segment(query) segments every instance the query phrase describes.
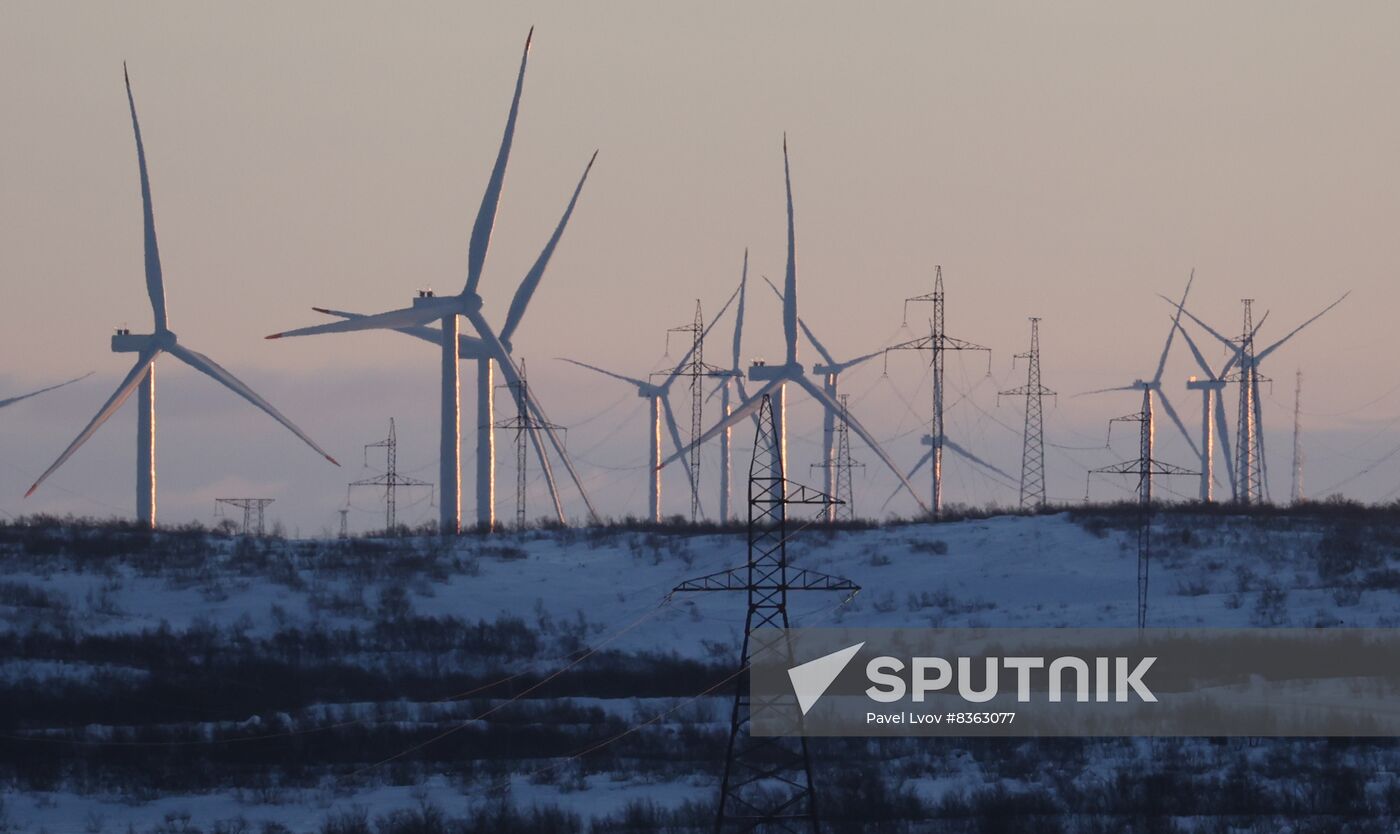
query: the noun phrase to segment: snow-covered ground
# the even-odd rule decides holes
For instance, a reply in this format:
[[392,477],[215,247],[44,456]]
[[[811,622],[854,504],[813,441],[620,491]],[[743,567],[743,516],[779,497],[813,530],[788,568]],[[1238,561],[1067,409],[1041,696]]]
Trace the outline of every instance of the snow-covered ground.
[[[654,652],[715,661],[733,659],[743,629],[744,600],[733,593],[669,593],[681,581],[743,564],[746,554],[743,534],[693,535],[626,532],[543,531],[460,540],[446,547],[427,539],[419,543],[435,566],[426,570],[346,568],[307,556],[314,543],[271,544],[276,570],[259,572],[233,557],[233,540],[210,540],[213,564],[167,573],[114,560],[98,560],[82,571],[62,560],[51,566],[36,558],[0,559],[0,632],[60,623],[90,634],[131,633],[166,626],[175,631],[210,625],[265,636],[291,625],[365,625],[392,588],[404,588],[407,604],[415,614],[489,621],[507,614],[544,629],[574,628],[588,646],[632,652]],[[788,547],[793,565],[850,578],[863,588],[854,598],[823,592],[795,593],[790,602],[793,624],[886,627],[1132,627],[1136,616],[1137,536],[1129,529],[1082,523],[1062,514],[830,532],[810,527]],[[1169,514],[1158,518],[1151,575],[1150,624],[1158,626],[1394,626],[1400,618],[1400,594],[1384,588],[1343,590],[1319,580],[1312,558],[1319,532],[1239,518],[1198,518]],[[451,813],[465,813],[484,800],[479,788],[435,777],[413,788],[368,784],[267,792],[121,798],[65,792],[4,795],[3,820],[33,831],[67,832],[153,828],[167,818],[275,820],[297,831],[316,828],[329,810],[360,804],[378,813],[429,799]],[[611,813],[640,796],[664,804],[709,798],[715,786],[701,779],[645,784],[595,774],[561,786],[512,777],[510,795],[517,806],[543,802],[589,814]],[[6,659],[0,666],[0,686],[20,678],[78,679],[94,670],[45,660]],[[577,699],[631,721],[663,710],[669,701]],[[978,780],[975,771],[911,781],[916,791],[931,798]],[[102,671],[138,677],[143,670],[124,666]],[[548,660],[535,660],[539,672],[549,671]]]

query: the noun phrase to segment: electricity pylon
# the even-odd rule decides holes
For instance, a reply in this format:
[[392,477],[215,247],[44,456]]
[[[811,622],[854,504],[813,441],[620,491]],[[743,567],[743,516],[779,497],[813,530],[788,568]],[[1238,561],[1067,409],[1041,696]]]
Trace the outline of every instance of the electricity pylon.
[[[555,433],[566,431],[563,427],[538,419],[532,409],[524,360],[521,359],[519,381],[502,386],[510,389],[516,405],[516,415],[512,418],[495,423],[495,427],[514,430],[516,453],[516,521],[518,529],[525,529],[527,510],[526,502],[528,449],[536,432],[547,431]],[[542,455],[540,459],[547,479],[552,480],[551,466],[547,456]],[[556,503],[556,511],[562,513],[562,509]]]
[[1027,384],[1021,387],[1004,391],[998,393],[998,404],[1003,396],[1025,397],[1025,420],[1023,438],[1023,453],[1019,503],[1022,508],[1045,505],[1046,499],[1044,460],[1043,397],[1057,397],[1057,393],[1041,385],[1041,375],[1039,337],[1039,317],[1031,317],[1031,339],[1029,351],[1013,356],[1013,366],[1016,359],[1027,359]]
[[905,322],[910,302],[928,302],[933,304],[929,336],[894,345],[888,350],[925,350],[931,353],[932,385],[932,413],[929,434],[923,437],[923,443],[930,447],[932,480],[930,508],[935,519],[941,514],[942,505],[943,453],[946,442],[944,418],[944,383],[945,351],[982,351],[987,353],[989,376],[991,359],[990,348],[947,336],[945,329],[945,297],[941,265],[935,265],[935,287],[932,293],[905,299]]
[[260,537],[264,535],[264,508],[275,500],[270,498],[216,498],[216,516],[220,513],[221,505],[226,505],[241,509],[243,513],[241,533],[246,536],[252,534]]
[[806,505],[825,509],[835,499],[815,490],[786,481],[770,395],[762,395],[749,478],[748,561],[746,567],[729,569],[682,583],[671,592],[745,591],[748,603],[743,644],[715,828],[715,832],[820,830],[811,759],[805,737],[754,737],[748,731],[753,715],[776,714],[786,721],[799,714],[795,696],[751,698],[745,675],[752,657],[761,652],[780,652],[791,661],[792,655],[788,639],[787,593],[791,590],[824,590],[854,594],[860,588],[849,580],[806,569],[792,570],[788,567],[785,548],[789,535],[786,523],[787,506]]
[[700,439],[703,433],[703,380],[708,377],[726,377],[730,374],[723,369],[706,364],[703,357],[703,348],[706,329],[702,313],[701,301],[697,298],[693,323],[668,329],[668,334],[675,333],[690,334],[692,343],[688,361],[676,375],[688,377],[692,403],[689,454],[689,475],[691,490],[691,522],[699,521],[701,513],[700,490]]
[[385,473],[373,477],[352,482],[347,486],[347,501],[349,492],[352,488],[371,486],[383,487],[385,498],[385,535],[391,536],[396,534],[397,527],[396,506],[397,489],[401,487],[433,487],[430,482],[399,474],[397,467],[397,444],[394,418],[390,417],[389,435],[383,440],[364,445],[365,464],[367,467],[369,450],[376,448],[384,448],[386,457]]
[[1247,505],[1258,504],[1265,500],[1266,480],[1263,469],[1262,437],[1259,430],[1260,422],[1259,383],[1262,378],[1258,370],[1254,344],[1255,330],[1252,317],[1252,299],[1242,299],[1244,323],[1239,343],[1239,370],[1230,380],[1240,384],[1240,391],[1237,427],[1237,455],[1236,468],[1237,476],[1236,501]]
[[1139,508],[1138,530],[1137,611],[1137,628],[1146,628],[1150,553],[1151,549],[1150,532],[1152,509],[1152,481],[1154,476],[1177,475],[1198,475],[1199,473],[1154,459],[1152,404],[1151,389],[1144,389],[1142,411],[1110,420],[1110,435],[1113,422],[1135,422],[1139,424],[1139,458],[1093,470],[1086,477],[1086,501],[1088,496],[1088,477],[1095,473],[1136,475],[1139,479],[1137,488]]
[[832,521],[853,521],[855,517],[854,504],[852,468],[865,468],[865,463],[852,460],[850,449],[849,426],[846,419],[848,395],[842,393],[839,397],[841,408],[835,431],[837,438],[835,460],[811,464],[811,468],[818,469],[832,468],[834,472],[830,479],[834,486],[832,497],[835,503]]

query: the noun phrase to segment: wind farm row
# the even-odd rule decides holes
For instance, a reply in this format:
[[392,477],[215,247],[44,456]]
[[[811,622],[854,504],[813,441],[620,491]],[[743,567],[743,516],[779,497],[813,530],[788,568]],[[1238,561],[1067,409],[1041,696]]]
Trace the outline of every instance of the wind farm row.
[[[785,135],[782,142],[786,216],[786,260],[781,282],[763,280],[780,303],[783,353],[778,361],[743,361],[745,314],[751,291],[749,253],[744,250],[737,285],[714,316],[705,318],[697,301],[694,324],[681,329],[691,340],[681,360],[661,370],[605,368],[585,354],[557,358],[582,370],[626,386],[648,402],[645,518],[662,520],[662,470],[679,466],[691,488],[691,517],[733,518],[732,432],[753,420],[763,400],[771,401],[780,465],[790,467],[787,454],[789,394],[804,394],[821,416],[820,478],[826,495],[849,498],[850,434],[926,515],[938,516],[945,502],[944,454],[1019,486],[1019,502],[1026,509],[1046,504],[1043,401],[1056,393],[1042,384],[1038,318],[1032,318],[1030,346],[1023,354],[1026,382],[997,395],[1025,402],[1020,477],[996,465],[970,438],[951,436],[945,423],[945,353],[989,351],[984,346],[949,335],[942,267],[933,268],[932,292],[905,300],[905,310],[929,311],[927,333],[848,358],[837,358],[801,315],[792,168]],[[462,360],[475,364],[474,526],[497,528],[497,428],[514,426],[523,474],[527,451],[543,473],[557,521],[568,522],[559,468],[590,524],[602,520],[560,431],[527,381],[515,340],[582,196],[599,151],[581,151],[582,170],[538,255],[517,285],[503,319],[494,319],[483,310],[491,292],[483,277],[520,111],[532,39],[527,36],[498,151],[470,233],[465,284],[455,295],[418,289],[405,307],[379,312],[353,312],[355,298],[333,299],[313,310],[331,320],[273,333],[267,339],[390,330],[436,346],[440,368],[437,527],[448,536],[462,531]],[[1276,351],[1344,300],[1345,294],[1271,343],[1261,335],[1268,313],[1254,320],[1252,301],[1246,300],[1238,336],[1209,323],[1188,306],[1194,271],[1179,299],[1162,298],[1166,339],[1151,375],[1085,394],[1141,393],[1141,410],[1122,419],[1140,424],[1140,458],[1102,471],[1139,476],[1139,492],[1150,504],[1153,477],[1189,474],[1199,479],[1199,501],[1215,501],[1219,492],[1244,505],[1270,501],[1260,388],[1264,365]],[[175,336],[167,314],[148,165],[130,77],[124,77],[136,147],[143,215],[145,277],[153,324],[148,334],[119,329],[111,339],[112,352],[137,354],[135,362],[110,397],[25,494],[32,495],[137,393],[136,519],[153,528],[157,521],[157,476],[155,462],[155,370],[157,358],[167,353],[250,402],[335,466],[340,464],[305,432],[227,369]],[[928,354],[930,397],[920,458],[900,463],[842,394],[843,374],[902,350]],[[1199,372],[1184,387],[1201,395],[1201,425],[1193,431],[1173,403],[1163,377],[1178,334]],[[1192,452],[1195,471],[1171,465],[1155,456],[1157,411],[1165,414]],[[701,485],[699,450],[717,444],[720,464],[714,514],[708,513]],[[724,364],[707,364],[704,349],[722,321],[730,322]],[[515,394],[516,419],[502,422],[496,414],[497,374]],[[682,379],[690,390],[689,435],[684,434],[672,399]],[[1230,384],[1238,387],[1238,407],[1232,427],[1224,394]],[[1213,364],[1202,345],[1219,342],[1226,358]],[[72,380],[0,402],[1,407],[77,381]],[[805,340],[818,359],[804,365],[800,342]],[[706,421],[705,407],[713,401],[719,416]],[[838,503],[824,508],[829,520],[837,519]],[[927,486],[913,483],[927,467]]]

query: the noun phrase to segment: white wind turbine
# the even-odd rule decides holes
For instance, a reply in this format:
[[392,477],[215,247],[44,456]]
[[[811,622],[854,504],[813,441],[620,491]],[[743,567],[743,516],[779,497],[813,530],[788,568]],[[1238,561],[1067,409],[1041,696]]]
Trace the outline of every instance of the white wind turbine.
[[1235,340],[1226,337],[1184,308],[1184,300],[1176,305],[1179,314],[1183,313],[1223,344],[1231,352],[1231,358],[1219,376],[1222,380],[1230,370],[1237,368],[1237,380],[1240,385],[1240,418],[1235,437],[1237,458],[1234,463],[1232,483],[1234,500],[1247,504],[1258,495],[1267,495],[1267,467],[1263,454],[1262,411],[1258,389],[1260,380],[1259,365],[1269,356],[1298,333],[1337,306],[1350,295],[1349,291],[1261,351],[1254,348],[1254,338],[1269,313]]
[[[1127,385],[1086,392],[1075,396],[1121,391],[1143,391],[1143,408],[1148,440],[1148,458],[1153,459],[1152,451],[1155,441],[1154,395],[1193,451],[1199,457],[1200,451],[1166,394],[1161,383],[1167,359],[1175,334],[1181,329],[1179,321],[1181,308],[1189,294],[1194,278],[1194,269],[1190,275],[1180,303],[1177,315],[1173,317],[1170,329],[1153,376],[1149,380],[1138,379]],[[1144,477],[1152,478],[1150,474]]]
[[[1214,499],[1214,441],[1217,436],[1223,451],[1228,481],[1233,494],[1235,479],[1225,412],[1221,393],[1227,384],[1227,377],[1237,362],[1238,354],[1232,356],[1219,371],[1214,371],[1184,326],[1180,331],[1204,377],[1190,376],[1186,384],[1187,390],[1199,390],[1202,394],[1202,427],[1200,451],[1201,475],[1199,498],[1203,502],[1211,503]],[[1255,332],[1264,323],[1262,318],[1254,327]]]
[[[661,424],[663,420],[671,437],[674,450],[678,453],[685,449],[669,398],[670,388],[690,363],[694,348],[693,343],[681,359],[660,383],[630,377],[570,358],[556,357],[562,360],[629,384],[636,388],[638,396],[649,401],[649,421],[648,462],[649,478],[648,501],[648,518],[655,523],[661,521]],[[702,334],[702,340],[720,319],[743,290],[742,285],[734,292],[724,306],[705,328]],[[686,471],[688,483],[695,484],[688,459],[682,456],[681,461]]]
[[[508,338],[520,320],[567,221],[573,202],[534,266],[518,288],[504,328],[499,336],[486,320],[478,288],[492,232],[516,124],[533,29],[526,42],[502,141],[472,230],[468,252],[467,282],[460,295],[438,297],[430,291],[420,291],[411,307],[273,334],[270,338],[381,329],[398,330],[425,326],[438,320],[441,363],[440,528],[445,535],[460,532],[460,425],[459,316],[466,317],[481,344],[478,361],[477,519],[485,530],[494,526],[494,396],[493,363],[500,368],[509,385],[520,385],[520,376],[511,358]],[[580,189],[596,156],[596,150],[580,181]],[[591,519],[598,518],[585,494]]]
[[[822,406],[828,419],[843,415],[851,430],[856,433],[910,492],[925,512],[929,509],[910,486],[904,475],[874,438],[849,410],[845,410],[827,391],[808,378],[806,369],[798,362],[798,345],[797,280],[795,246],[795,223],[787,142],[784,134],[783,144],[787,215],[787,257],[783,297],[783,330],[786,346],[786,359],[783,365],[769,365],[756,361],[748,371],[749,379],[764,383],[757,391],[703,435],[695,443],[703,443],[754,413],[760,406],[765,394],[771,395],[778,453],[776,465],[786,467],[786,386],[789,382],[803,389]],[[661,463],[668,463],[688,448]],[[785,478],[785,472],[776,474]]]
[[163,353],[168,353],[235,392],[271,416],[332,463],[339,464],[287,418],[225,369],[208,357],[180,344],[175,333],[169,330],[146,159],[129,78],[123,68],[137,151],[143,204],[145,269],[146,283],[154,320],[154,333],[134,334],[123,327],[113,336],[111,344],[113,352],[137,353],[137,361],[114,393],[78,436],[26,492],[27,498],[111,417],[139,385],[137,485],[137,515],[140,522],[152,528],[156,523],[156,475],[154,449],[155,360]]
[[[732,354],[730,367],[718,375],[722,381],[717,390],[721,398],[721,422],[732,413],[731,386],[736,390],[741,400],[747,399],[743,383],[743,371],[740,364],[748,265],[748,250],[745,248],[732,342]],[[729,520],[732,495],[732,445],[731,426],[725,426],[720,433],[720,476],[719,521],[723,524]]]

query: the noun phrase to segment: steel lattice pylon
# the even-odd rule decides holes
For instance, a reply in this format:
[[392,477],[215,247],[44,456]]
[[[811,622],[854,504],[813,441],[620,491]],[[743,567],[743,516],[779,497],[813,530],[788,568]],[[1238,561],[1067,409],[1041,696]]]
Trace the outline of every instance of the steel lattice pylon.
[[[494,427],[513,430],[515,434],[516,460],[516,529],[524,529],[527,522],[528,448],[532,442],[543,451],[536,435],[543,430],[553,432],[568,431],[562,427],[537,418],[531,404],[524,360],[521,360],[518,381],[504,386],[511,391],[516,407],[516,416],[499,422]],[[553,481],[552,469],[547,455],[542,452],[539,456],[547,481]],[[556,513],[562,518],[562,513],[556,499]]]
[[1198,475],[1199,473],[1159,461],[1154,458],[1152,402],[1151,389],[1144,389],[1141,412],[1114,418],[1110,421],[1110,433],[1113,422],[1131,422],[1139,424],[1139,455],[1137,459],[1090,471],[1086,479],[1086,501],[1088,497],[1088,477],[1095,473],[1136,475],[1139,510],[1138,527],[1137,604],[1137,628],[1146,628],[1149,572],[1151,545],[1150,534],[1153,496],[1152,479],[1154,475]]
[[1020,490],[1020,506],[1024,508],[1044,505],[1046,501],[1043,418],[1043,397],[1055,397],[1057,393],[1041,385],[1040,353],[1038,329],[1040,318],[1031,316],[1031,341],[1029,350],[1012,358],[1027,360],[1027,384],[1022,387],[999,392],[998,396],[1020,396],[1025,398],[1025,424],[1023,438],[1023,454]]
[[990,348],[945,335],[945,295],[941,265],[935,265],[935,287],[933,293],[905,299],[905,320],[910,302],[931,302],[933,306],[929,336],[892,346],[889,350],[927,350],[931,354],[932,386],[932,402],[930,432],[923,440],[931,448],[931,512],[936,519],[942,512],[942,464],[946,437],[944,419],[944,385],[945,351],[984,351],[988,357],[988,373],[990,374]]
[[397,517],[396,512],[397,490],[401,487],[433,487],[430,482],[399,474],[397,467],[397,446],[395,422],[391,416],[387,439],[364,445],[365,461],[367,466],[369,449],[378,448],[385,448],[386,464],[384,474],[351,482],[347,487],[347,504],[350,489],[355,487],[376,486],[384,488],[385,500],[385,535],[391,536],[397,534]]
[[1262,440],[1259,430],[1259,383],[1261,379],[1255,359],[1254,330],[1252,314],[1252,299],[1242,299],[1244,322],[1239,344],[1240,356],[1239,371],[1231,380],[1239,383],[1240,389],[1237,431],[1236,491],[1235,500],[1245,505],[1260,504],[1265,498]]
[[216,515],[221,505],[228,505],[241,509],[243,513],[241,532],[244,536],[251,535],[262,537],[265,531],[264,518],[265,507],[275,500],[270,498],[215,498]]
[[842,408],[834,430],[836,437],[836,451],[835,460],[811,464],[811,469],[831,469],[835,471],[830,477],[833,487],[834,512],[830,519],[836,521],[853,521],[855,517],[852,469],[865,467],[865,463],[852,460],[850,448],[849,425],[846,418],[849,395],[841,394],[838,398]]
[[[786,556],[786,508],[790,505],[813,505],[824,509],[834,501],[830,496],[799,485],[789,485],[784,478],[771,398],[762,396],[749,478],[748,564],[743,568],[730,569],[682,583],[672,591],[744,591],[747,595],[747,612],[740,671],[746,671],[754,654],[778,651],[792,659],[785,632],[789,627],[786,598],[789,590],[859,591],[851,581],[809,570],[790,570]],[[814,831],[820,830],[810,756],[806,737],[754,737],[748,733],[753,714],[772,711],[789,721],[800,714],[793,695],[752,698],[745,674],[740,675],[736,690],[715,831]],[[781,629],[762,633],[781,643],[760,643],[753,632],[762,629]]]

